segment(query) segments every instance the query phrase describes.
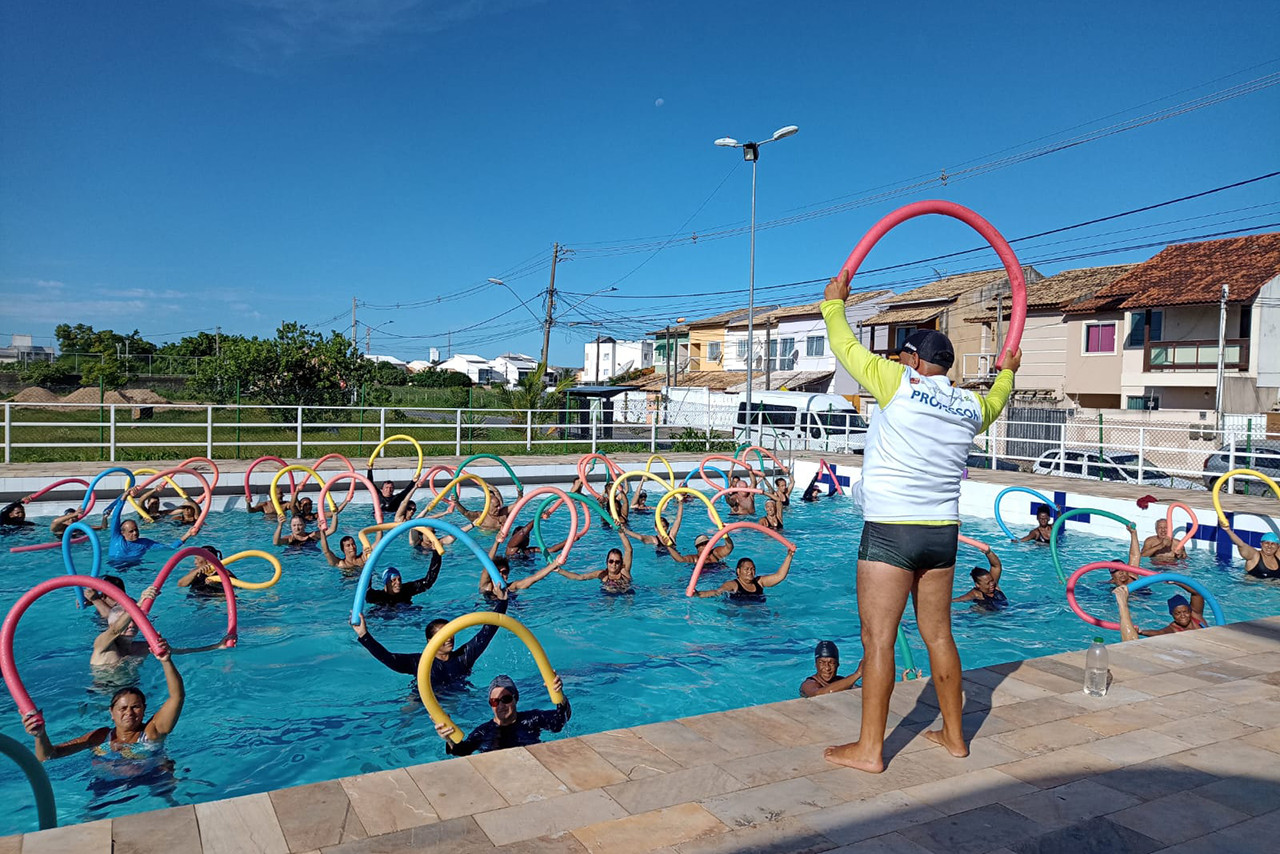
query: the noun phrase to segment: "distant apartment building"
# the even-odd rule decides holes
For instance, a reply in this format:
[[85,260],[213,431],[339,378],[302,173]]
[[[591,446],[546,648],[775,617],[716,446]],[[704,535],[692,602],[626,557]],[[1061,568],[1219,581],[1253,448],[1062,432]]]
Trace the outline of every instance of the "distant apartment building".
[[579,383],[596,384],[607,382],[617,376],[636,370],[655,367],[655,342],[648,340],[619,340],[602,335],[584,344],[584,366],[579,375]]

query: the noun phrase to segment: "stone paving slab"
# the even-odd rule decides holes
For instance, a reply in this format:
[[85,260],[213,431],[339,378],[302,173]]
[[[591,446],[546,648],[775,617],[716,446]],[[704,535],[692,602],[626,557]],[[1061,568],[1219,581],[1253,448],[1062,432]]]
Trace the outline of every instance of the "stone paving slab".
[[856,734],[861,697],[857,691],[806,700],[792,700],[286,789],[0,838],[0,854],[119,854],[253,852],[352,854],[503,851],[519,854],[778,852],[888,852],[892,854],[1024,854],[1058,852],[1271,852],[1280,836],[1280,617],[1111,646],[1113,685],[1104,699],[1080,693],[1082,651],[967,671],[964,678],[970,757],[958,760],[921,736],[938,715],[928,683],[900,683],[891,706],[888,768],[878,776],[829,765],[821,756],[824,745]]

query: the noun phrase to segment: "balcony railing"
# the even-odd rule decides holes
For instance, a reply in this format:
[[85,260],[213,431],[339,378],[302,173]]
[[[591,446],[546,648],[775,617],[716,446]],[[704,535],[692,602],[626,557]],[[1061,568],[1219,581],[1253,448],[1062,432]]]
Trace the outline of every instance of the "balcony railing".
[[[1144,372],[1177,371],[1200,371],[1217,370],[1219,346],[1218,339],[1158,342],[1147,342],[1144,347]],[[1249,362],[1249,339],[1224,339],[1224,369],[1239,371],[1247,370]]]
[[993,353],[967,353],[962,355],[962,382],[981,381],[988,381],[994,378],[998,372],[996,368],[996,362],[999,356]]

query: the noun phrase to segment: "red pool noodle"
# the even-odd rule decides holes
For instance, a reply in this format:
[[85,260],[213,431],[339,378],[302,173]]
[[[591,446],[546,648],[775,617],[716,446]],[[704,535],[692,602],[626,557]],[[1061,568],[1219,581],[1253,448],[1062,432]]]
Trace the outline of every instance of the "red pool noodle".
[[34,586],[15,603],[0,626],[0,673],[22,716],[37,710],[19,676],[14,658],[13,645],[17,625],[27,608],[35,601],[51,591],[68,587],[82,587],[92,589],[111,598],[119,604],[132,619],[146,640],[153,654],[162,651],[162,640],[143,609],[114,585],[102,579],[83,575],[67,575],[49,579]]
[[776,531],[754,522],[743,521],[729,524],[718,530],[703,547],[695,564],[686,592],[687,597],[693,597],[696,592],[696,585],[704,565],[718,541],[726,536],[734,530],[753,530],[763,533],[789,548],[793,547],[792,543]]
[[940,214],[960,220],[978,232],[996,251],[1008,275],[1012,295],[1010,319],[1000,360],[1019,348],[1026,317],[1026,288],[1022,269],[1011,247],[994,227],[977,213],[956,203],[940,200],[927,200],[906,205],[885,216],[870,229],[857,244],[841,268],[841,272],[848,272],[851,282],[858,268],[874,246],[888,231],[909,219],[928,214]]

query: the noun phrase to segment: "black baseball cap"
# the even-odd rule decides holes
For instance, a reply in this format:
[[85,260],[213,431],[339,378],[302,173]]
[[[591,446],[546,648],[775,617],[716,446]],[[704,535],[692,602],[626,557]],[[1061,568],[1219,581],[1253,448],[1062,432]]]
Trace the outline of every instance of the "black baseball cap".
[[937,365],[945,370],[949,370],[954,364],[955,356],[953,347],[948,337],[944,334],[935,330],[918,330],[906,338],[898,352],[913,352],[922,360]]

